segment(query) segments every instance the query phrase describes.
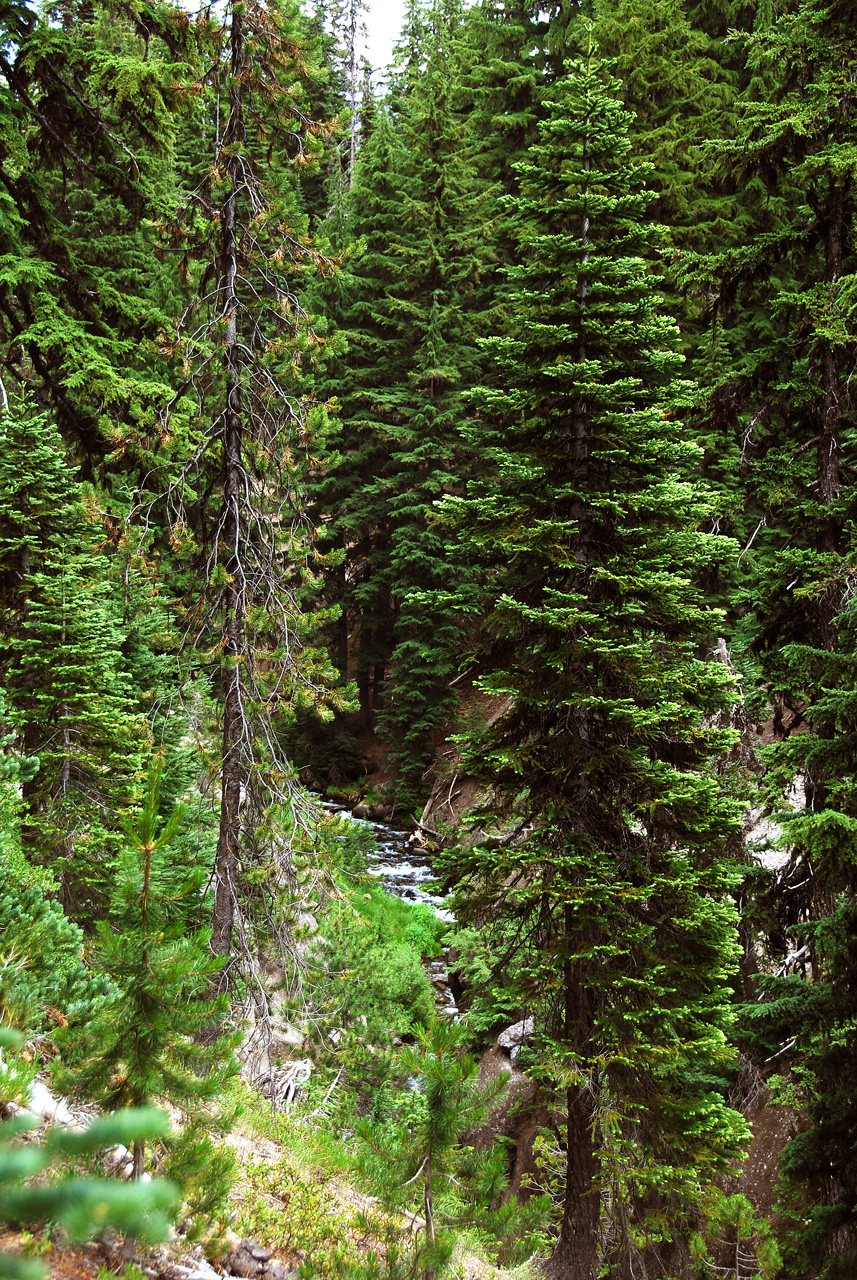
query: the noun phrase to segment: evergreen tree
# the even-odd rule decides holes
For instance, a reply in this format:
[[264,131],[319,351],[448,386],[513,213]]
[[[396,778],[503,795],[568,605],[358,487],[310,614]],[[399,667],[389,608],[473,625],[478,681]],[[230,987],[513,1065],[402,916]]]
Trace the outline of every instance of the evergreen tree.
[[491,1204],[505,1188],[502,1151],[477,1151],[462,1144],[463,1135],[477,1126],[508,1081],[501,1075],[482,1089],[476,1084],[477,1063],[462,1051],[467,1032],[452,1023],[437,1023],[416,1031],[416,1044],[400,1051],[399,1067],[416,1085],[413,1114],[392,1122],[362,1121],[357,1131],[362,1150],[361,1165],[384,1209],[398,1217],[418,1203],[424,1226],[394,1230],[397,1238],[387,1242],[385,1274],[391,1278],[420,1276],[427,1280],[446,1273],[456,1244],[456,1229],[475,1219],[485,1228]]
[[345,621],[339,647],[340,669],[351,669],[344,638],[348,620],[359,636],[353,660],[365,728],[377,722],[398,763],[397,803],[408,809],[421,799],[434,736],[455,702],[449,684],[462,631],[456,619],[431,609],[419,593],[446,585],[459,571],[428,517],[433,501],[458,486],[469,465],[457,428],[463,413],[462,393],[475,379],[481,363],[477,340],[485,325],[485,277],[491,254],[491,192],[476,170],[460,92],[462,15],[459,6],[438,4],[411,13],[411,34],[391,95],[394,111],[381,112],[359,161],[353,194],[353,231],[366,240],[366,252],[356,261],[338,320],[350,345],[341,363],[341,427],[330,443],[339,451],[319,491],[320,506],[333,514],[330,531],[346,555],[339,584]]
[[[314,827],[313,810],[281,747],[280,732],[299,708],[341,706],[344,698],[329,687],[336,677],[324,654],[311,643],[314,628],[305,611],[321,561],[304,507],[303,487],[317,437],[325,429],[326,407],[314,399],[308,378],[320,340],[301,303],[303,277],[336,266],[321,256],[308,236],[296,170],[313,158],[311,123],[304,112],[301,23],[294,5],[235,4],[229,9],[225,43],[210,31],[215,57],[205,136],[213,148],[212,161],[170,227],[181,256],[189,298],[173,340],[164,339],[164,353],[180,360],[185,383],[163,414],[161,463],[174,545],[183,561],[186,633],[208,664],[220,713],[221,741],[218,766],[221,800],[216,864],[212,946],[216,955],[230,955],[240,905],[242,864],[274,861],[274,880],[295,887],[298,880],[290,848]],[[226,106],[222,127],[217,123],[221,100]]]
[[164,323],[165,277],[151,247],[151,225],[172,202],[171,171],[176,120],[188,99],[195,29],[183,11],[159,1],[130,8],[84,2],[64,4],[58,21],[14,0],[0,15],[0,75],[2,79],[3,127],[0,141],[0,359],[7,395],[27,388],[49,405],[65,439],[79,451],[90,474],[103,467],[107,453],[128,448],[152,420],[153,407],[168,400],[172,389],[157,362],[155,340]]
[[77,910],[97,910],[105,892],[105,847],[118,810],[129,801],[140,758],[138,740],[144,730],[128,680],[122,646],[125,638],[106,564],[85,517],[81,487],[73,480],[58,433],[32,406],[23,405],[0,418],[0,627],[5,645],[0,670],[9,698],[11,721],[20,729],[23,751],[39,758],[40,768],[24,784],[24,851],[32,863],[46,865],[61,884],[66,905]]
[[[857,1258],[856,1182],[850,1131],[854,1123],[851,1024],[853,889],[855,737],[854,697],[857,655],[853,618],[853,408],[850,382],[857,341],[854,160],[857,150],[851,80],[857,48],[849,5],[802,0],[780,15],[760,13],[755,31],[743,41],[753,78],[731,156],[740,200],[760,209],[757,233],[711,263],[719,273],[718,328],[721,343],[734,356],[714,395],[713,411],[727,420],[741,449],[746,514],[745,549],[737,599],[741,661],[759,687],[754,706],[759,720],[771,713],[779,742],[768,754],[767,799],[779,814],[788,861],[753,906],[781,976],[763,983],[769,998],[745,1015],[744,1032],[761,1059],[793,1060],[812,1126],[787,1149],[783,1164],[799,1223],[789,1233],[788,1273],[797,1276],[851,1274]],[[798,777],[805,803],[783,812],[782,797]]]
[[[499,185],[502,194],[516,194],[519,186],[515,167],[537,136],[537,125],[543,114],[541,104],[549,74],[545,52],[549,22],[548,10],[525,0],[484,0],[465,11],[464,34],[468,52],[463,88],[470,100],[475,139],[475,162],[488,182]],[[515,244],[500,211],[499,248],[504,261],[514,260]]]
[[17,736],[8,723],[8,705],[4,690],[0,687],[0,780],[0,851],[16,881],[25,885],[37,883],[40,876],[30,868],[22,855],[20,833],[21,785],[33,779],[38,770],[39,764],[38,758],[23,756],[15,747]]
[[[156,760],[150,768],[145,796],[137,824],[128,823],[122,869],[115,896],[112,920],[98,922],[99,968],[119,990],[118,996],[98,1009],[88,1024],[59,1036],[64,1059],[56,1071],[61,1088],[91,1098],[111,1111],[163,1102],[178,1108],[189,1123],[205,1121],[205,1104],[215,1102],[239,1069],[233,1050],[241,1035],[225,1034],[212,1041],[203,1035],[224,1010],[226,995],[212,999],[207,992],[224,961],[209,950],[210,933],[192,928],[203,876],[201,872],[188,877],[170,854],[170,845],[180,823],[179,809],[162,825],[159,820],[162,761]],[[134,1144],[134,1176],[139,1179],[144,1169],[145,1144],[142,1138]]]
[[730,696],[727,671],[699,656],[714,621],[691,582],[715,551],[712,538],[696,532],[709,500],[690,475],[699,455],[674,422],[681,396],[673,325],[660,314],[646,167],[630,162],[629,117],[618,101],[619,88],[590,45],[554,88],[538,141],[520,167],[521,196],[515,204],[521,265],[509,274],[514,287],[509,332],[491,341],[497,381],[474,397],[480,414],[468,434],[479,442],[492,471],[440,508],[483,580],[484,623],[473,653],[483,672],[476,684],[501,712],[462,739],[463,762],[487,788],[474,845],[446,854],[446,874],[455,882],[460,918],[482,923],[495,934],[495,954],[536,1016],[541,1046],[538,1071],[564,1095],[566,1166],[563,1217],[548,1274],[585,1280],[612,1269],[676,1266],[702,1187],[739,1152],[745,1126],[718,1093],[718,1078],[728,1066],[729,990],[735,921],[722,854],[737,817],[707,771],[708,759],[729,744],[729,735],[705,722]]
[[725,64],[723,45],[693,23],[682,0],[622,0],[618,3],[596,0],[591,5],[593,29],[603,54],[615,59],[616,72],[624,85],[624,105],[636,115],[630,130],[632,154],[653,165],[652,179],[659,196],[650,209],[655,218],[669,226],[669,237],[680,251],[730,242],[733,234],[730,219],[734,207],[721,190],[715,148],[710,145],[729,133],[734,120],[735,73]]

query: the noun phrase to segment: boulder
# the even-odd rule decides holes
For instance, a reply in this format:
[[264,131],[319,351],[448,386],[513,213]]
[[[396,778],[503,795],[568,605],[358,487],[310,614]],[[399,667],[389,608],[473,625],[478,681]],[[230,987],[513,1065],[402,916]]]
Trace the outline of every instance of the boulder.
[[[161,1268],[155,1273],[159,1280],[222,1280],[220,1274],[204,1260],[194,1260],[183,1263],[172,1262]],[[144,1274],[148,1274],[148,1270],[144,1268]]]
[[268,1274],[271,1280],[291,1280],[291,1278],[297,1276],[297,1272],[286,1267],[285,1264],[278,1260],[273,1260],[269,1267]]
[[534,1030],[534,1021],[531,1017],[511,1026],[499,1034],[496,1043],[501,1049],[512,1050],[520,1046],[532,1037]]
[[242,1239],[226,1259],[225,1265],[232,1275],[243,1278],[268,1276],[270,1272],[269,1264],[272,1258],[271,1252],[252,1240]]
[[28,1110],[52,1124],[66,1126],[73,1124],[75,1119],[66,1103],[60,1099],[55,1098],[43,1083],[37,1080],[31,1084],[29,1092]]

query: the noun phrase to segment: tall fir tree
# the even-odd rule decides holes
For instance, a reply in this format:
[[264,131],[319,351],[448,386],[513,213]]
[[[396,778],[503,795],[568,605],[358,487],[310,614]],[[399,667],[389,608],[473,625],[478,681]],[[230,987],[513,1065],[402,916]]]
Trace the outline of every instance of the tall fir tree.
[[[433,501],[460,484],[469,464],[456,428],[464,412],[462,393],[476,378],[481,359],[477,342],[486,325],[486,276],[491,259],[492,204],[490,188],[477,172],[458,82],[462,72],[462,12],[457,4],[414,5],[389,108],[381,110],[359,161],[353,193],[353,232],[367,243],[363,256],[356,261],[337,319],[350,345],[335,371],[342,401],[341,425],[331,444],[338,451],[317,494],[320,508],[331,513],[330,532],[346,557],[338,580],[344,620],[338,649],[340,668],[356,673],[364,728],[378,725],[398,764],[396,802],[407,810],[420,800],[434,737],[455,702],[448,685],[462,631],[454,618],[431,610],[419,593],[446,584],[458,569],[428,518]],[[347,630],[356,632],[355,653],[347,653]]]
[[[757,686],[755,708],[759,720],[771,715],[777,744],[767,754],[767,798],[780,817],[785,863],[756,898],[755,912],[781,977],[763,983],[768,997],[746,1013],[744,1032],[761,1059],[792,1062],[812,1124],[789,1145],[783,1159],[789,1201],[796,1217],[786,1234],[789,1275],[849,1275],[857,1259],[856,1182],[850,1131],[855,1122],[853,1098],[853,851],[857,825],[854,697],[857,655],[852,610],[854,406],[850,384],[857,343],[854,164],[857,153],[852,82],[857,50],[849,5],[802,0],[778,15],[762,9],[744,47],[752,76],[731,158],[739,201],[759,210],[757,233],[714,260],[719,277],[717,325],[721,343],[735,354],[713,397],[713,412],[729,422],[741,455],[746,527],[737,603],[741,619],[737,632],[742,664]],[[783,796],[797,779],[801,799],[794,809],[783,806]]]
[[707,768],[730,738],[704,721],[731,696],[726,670],[701,656],[715,621],[692,582],[714,553],[713,539],[696,531],[710,500],[691,475],[699,454],[675,421],[682,397],[674,326],[660,312],[659,282],[652,267],[657,231],[647,219],[650,169],[630,161],[629,116],[619,102],[620,85],[600,62],[583,25],[584,53],[554,87],[538,140],[519,169],[521,194],[515,204],[521,265],[512,271],[509,331],[489,344],[497,379],[473,397],[479,412],[467,434],[483,451],[491,472],[440,508],[483,582],[481,635],[471,654],[482,673],[476,685],[500,712],[461,739],[463,763],[486,787],[474,843],[445,855],[461,916],[489,928],[497,955],[535,1015],[541,1046],[537,1070],[557,1091],[564,1112],[565,1184],[561,1224],[547,1274],[569,1280],[679,1266],[702,1188],[738,1154],[746,1130],[717,1087],[731,1057],[727,1041],[735,917],[722,850],[738,819]]

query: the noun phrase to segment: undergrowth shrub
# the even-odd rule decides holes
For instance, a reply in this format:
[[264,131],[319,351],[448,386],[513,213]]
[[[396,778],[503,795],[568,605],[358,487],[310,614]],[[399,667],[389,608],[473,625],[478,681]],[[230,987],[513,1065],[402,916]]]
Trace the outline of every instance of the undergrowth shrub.
[[240,1235],[256,1240],[266,1248],[295,1255],[309,1264],[309,1274],[324,1276],[340,1275],[345,1271],[349,1260],[354,1261],[355,1247],[348,1237],[349,1217],[330,1188],[319,1174],[308,1174],[286,1157],[273,1164],[251,1159],[243,1167],[241,1180],[232,1198],[238,1202],[235,1229]]

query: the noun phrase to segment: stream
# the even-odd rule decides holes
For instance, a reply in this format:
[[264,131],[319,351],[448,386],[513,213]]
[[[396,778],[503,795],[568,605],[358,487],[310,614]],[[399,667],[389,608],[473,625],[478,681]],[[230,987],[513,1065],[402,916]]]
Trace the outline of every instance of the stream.
[[[453,912],[445,905],[445,899],[429,892],[427,885],[434,878],[428,854],[412,841],[409,832],[378,821],[355,817],[347,806],[319,796],[325,810],[369,828],[375,837],[376,847],[368,862],[367,871],[379,879],[384,889],[391,895],[408,902],[429,904],[441,920],[452,923],[454,919]],[[451,1016],[457,1015],[456,1003],[449,986],[449,977],[446,950],[443,956],[425,962],[426,970],[434,990],[438,1012]]]

